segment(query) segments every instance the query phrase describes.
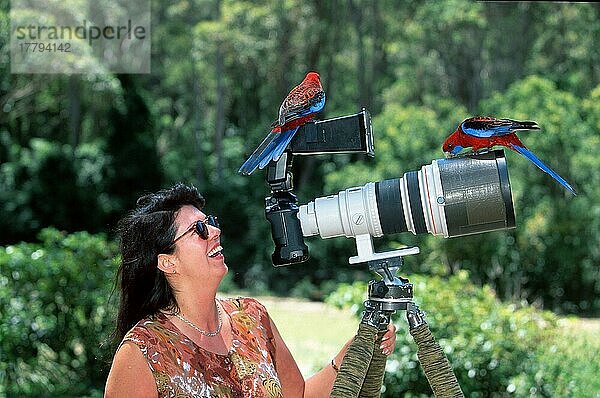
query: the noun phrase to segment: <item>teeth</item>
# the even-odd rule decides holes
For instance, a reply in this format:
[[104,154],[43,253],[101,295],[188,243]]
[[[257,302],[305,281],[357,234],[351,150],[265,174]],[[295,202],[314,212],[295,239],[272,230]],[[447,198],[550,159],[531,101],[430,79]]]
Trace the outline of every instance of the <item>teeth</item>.
[[217,254],[224,249],[220,245],[216,247],[208,252],[207,254],[209,257],[213,257],[217,255]]

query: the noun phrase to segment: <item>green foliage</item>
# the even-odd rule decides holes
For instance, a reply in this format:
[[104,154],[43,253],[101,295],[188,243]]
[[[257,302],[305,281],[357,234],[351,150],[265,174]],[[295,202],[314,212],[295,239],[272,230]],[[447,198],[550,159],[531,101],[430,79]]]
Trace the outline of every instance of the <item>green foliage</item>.
[[5,133],[0,133],[0,139],[6,146],[9,152],[7,161],[0,165],[0,183],[3,188],[0,192],[0,206],[3,216],[0,220],[0,240],[8,241],[17,238],[25,238],[47,225],[52,224],[59,228],[71,230],[82,228],[93,230],[98,229],[105,219],[106,215],[112,212],[114,203],[104,191],[107,177],[109,160],[98,142],[83,144],[74,149],[69,145],[40,138],[32,138],[27,147],[21,147]]
[[[518,226],[515,232],[515,244],[509,254],[514,260],[506,258],[505,263],[515,262],[524,270],[518,271],[524,282],[522,286],[536,296],[540,295],[552,308],[560,308],[565,311],[586,311],[596,306],[600,289],[598,265],[600,257],[595,247],[600,237],[595,215],[600,209],[600,161],[593,155],[594,147],[590,146],[598,141],[597,130],[592,122],[594,111],[585,107],[593,98],[579,98],[570,93],[560,90],[549,80],[534,76],[514,84],[503,94],[497,94],[482,104],[483,113],[501,115],[514,115],[518,118],[527,118],[539,121],[542,130],[538,133],[522,134],[522,141],[545,162],[574,185],[580,194],[575,198],[547,175],[517,155],[509,157],[511,178],[514,186],[514,200],[517,211]],[[557,281],[570,281],[566,285]],[[574,263],[568,259],[578,258]]]
[[116,300],[110,302],[112,283],[116,267],[115,261],[116,245],[108,243],[102,235],[93,235],[83,232],[66,235],[54,229],[45,229],[38,235],[42,243],[24,243],[0,248],[0,341],[2,357],[0,361],[0,395],[15,396],[100,396],[108,370],[113,349],[108,342],[114,323]]
[[[598,364],[593,358],[599,354],[600,346],[597,341],[583,349],[593,338],[573,332],[566,333],[559,328],[557,317],[548,312],[542,312],[530,306],[500,303],[490,286],[477,287],[471,283],[467,272],[463,271],[449,278],[411,275],[411,281],[414,285],[416,303],[428,313],[426,319],[432,332],[448,357],[465,395],[472,397],[505,396],[589,396],[592,391],[600,392],[600,385],[597,379]],[[386,369],[384,396],[431,396],[431,391],[423,372],[419,367],[414,341],[408,332],[406,321],[396,320],[398,338],[395,353],[389,357]],[[342,308],[352,307],[357,316],[365,299],[366,283],[356,282],[351,285],[342,286],[328,298],[327,302]]]
[[600,28],[596,22],[600,13],[600,9],[592,4],[584,4],[580,7],[573,8],[565,4],[547,3],[539,6],[538,15],[530,15],[537,24],[531,51],[538,55],[527,60],[527,73],[541,75],[557,84],[561,89],[569,91],[581,96],[586,95],[590,88],[598,84],[600,54],[592,49],[600,39]]
[[414,270],[444,275],[465,268],[477,284],[490,283],[501,297],[542,301],[548,307],[565,312],[598,313],[599,211],[597,158],[592,150],[598,146],[598,86],[600,82],[598,7],[592,4],[548,2],[386,1],[299,1],[183,0],[169,3],[152,1],[152,73],[147,75],[98,74],[94,75],[14,75],[9,71],[9,1],[0,1],[0,169],[0,245],[33,240],[39,229],[50,225],[68,231],[113,232],[117,219],[133,206],[138,195],[180,181],[194,184],[207,196],[208,209],[221,217],[226,254],[234,282],[251,291],[273,290],[278,293],[301,292],[317,297],[323,294],[322,284],[364,278],[365,271],[348,268],[346,259],[356,250],[350,240],[308,240],[312,259],[303,267],[276,270],[270,263],[272,245],[263,207],[268,190],[261,171],[250,177],[237,175],[237,168],[263,138],[285,94],[310,70],[319,71],[328,97],[322,118],[345,115],[366,106],[373,115],[376,159],[366,161],[359,155],[295,157],[294,182],[301,204],[321,195],[384,178],[394,178],[442,155],[439,145],[464,117],[479,113],[535,119],[542,124],[543,132],[523,137],[532,150],[575,185],[581,195],[574,199],[518,155],[508,154],[519,229],[510,233],[495,233],[449,241],[427,237],[386,237],[377,243],[383,247],[417,243],[425,255]]
[[337,284],[333,281],[327,281],[317,285],[311,281],[309,277],[307,276],[298,281],[289,292],[288,296],[312,300],[315,301],[322,301],[331,293],[337,289]]
[[600,344],[597,333],[592,333],[583,326],[581,321],[574,322],[574,326],[568,326],[571,321],[560,320],[562,327],[551,332],[546,340],[536,347],[536,357],[539,364],[534,368],[535,372],[523,373],[513,378],[512,383],[516,396],[567,397],[600,397],[600,381],[597,376],[600,371],[600,363],[596,360],[600,354]]

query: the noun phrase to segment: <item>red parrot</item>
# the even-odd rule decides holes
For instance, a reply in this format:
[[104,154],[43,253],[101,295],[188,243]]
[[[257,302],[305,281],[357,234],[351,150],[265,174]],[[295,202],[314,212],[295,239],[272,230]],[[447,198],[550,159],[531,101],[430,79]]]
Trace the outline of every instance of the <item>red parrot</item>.
[[551,176],[575,196],[576,192],[567,181],[554,171],[547,166],[523,144],[517,136],[515,132],[521,130],[538,130],[540,129],[536,122],[532,121],[519,121],[508,119],[499,119],[492,117],[478,116],[466,119],[458,125],[457,129],[447,138],[443,144],[442,148],[447,156],[452,156],[456,155],[465,148],[471,147],[474,152],[490,149],[494,146],[504,146],[513,150],[519,153],[527,158],[539,168]]
[[271,126],[271,130],[261,143],[240,168],[239,172],[246,175],[250,174],[258,168],[262,169],[271,161],[277,161],[283,153],[299,128],[314,117],[314,115],[322,110],[325,104],[325,93],[321,85],[319,74],[315,72],[309,72],[298,86],[294,87],[286,97],[280,106],[278,119]]

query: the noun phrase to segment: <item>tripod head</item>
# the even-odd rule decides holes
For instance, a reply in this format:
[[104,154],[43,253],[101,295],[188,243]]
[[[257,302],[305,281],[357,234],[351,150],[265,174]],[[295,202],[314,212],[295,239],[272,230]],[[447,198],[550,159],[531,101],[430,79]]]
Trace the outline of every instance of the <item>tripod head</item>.
[[364,303],[365,307],[362,322],[376,327],[381,331],[386,330],[392,314],[399,310],[406,310],[410,327],[414,328],[424,323],[424,314],[413,301],[413,286],[408,279],[396,275],[404,263],[404,256],[418,254],[419,248],[413,247],[379,253],[375,253],[373,249],[372,238],[370,234],[356,235],[356,242],[358,255],[349,259],[350,264],[366,263],[369,269],[376,272],[382,279],[378,281],[370,280],[368,287],[368,298]]

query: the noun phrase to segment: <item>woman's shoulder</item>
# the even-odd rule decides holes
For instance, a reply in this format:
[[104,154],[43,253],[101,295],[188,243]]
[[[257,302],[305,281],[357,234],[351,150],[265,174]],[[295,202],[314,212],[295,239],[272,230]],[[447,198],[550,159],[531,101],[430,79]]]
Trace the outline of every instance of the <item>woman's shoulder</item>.
[[240,296],[240,297],[221,299],[222,301],[229,308],[227,309],[231,314],[240,313],[244,313],[252,316],[259,319],[268,319],[269,317],[267,308],[258,300],[256,298],[248,297],[244,297]]
[[221,298],[220,300],[234,307],[241,308],[239,309],[246,308],[259,308],[266,311],[265,306],[258,300],[256,298],[244,296],[239,296],[234,298]]
[[105,388],[105,397],[121,396],[134,397],[150,397],[157,396],[157,388],[155,380],[149,367],[145,356],[137,345],[124,341],[115,354],[107,380]]
[[149,341],[155,339],[157,334],[162,333],[166,328],[167,317],[163,313],[158,313],[157,315],[145,317],[139,321],[127,332],[120,345],[128,341],[134,343],[139,346],[144,345]]

